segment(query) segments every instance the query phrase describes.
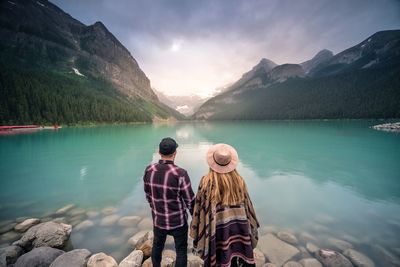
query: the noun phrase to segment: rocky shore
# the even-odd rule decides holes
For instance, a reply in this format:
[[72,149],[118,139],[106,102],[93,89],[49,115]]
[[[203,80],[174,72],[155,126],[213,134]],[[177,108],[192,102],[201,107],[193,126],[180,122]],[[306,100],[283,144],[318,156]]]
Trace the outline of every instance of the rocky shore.
[[[127,267],[152,266],[150,255],[153,237],[151,219],[144,216],[122,216],[118,215],[115,208],[107,208],[100,211],[86,211],[73,205],[68,205],[41,218],[18,218],[13,221],[0,222],[0,267],[12,266],[19,267],[52,266],[50,267],[69,266],[112,267],[116,266]],[[257,267],[323,267],[348,267],[400,266],[400,248],[386,248],[377,244],[368,244],[350,235],[344,235],[339,238],[328,236],[321,239],[306,231],[295,231],[291,229],[282,229],[276,226],[268,225],[260,228],[258,245],[254,252]],[[115,247],[115,251],[108,253],[102,252],[98,249],[93,253],[82,246],[74,247],[90,236],[90,232],[99,228],[105,231],[110,227],[118,228],[120,232],[100,242],[106,247]],[[175,266],[176,254],[173,248],[173,239],[168,237],[163,255],[162,266]],[[335,223],[334,219],[327,216],[320,216],[317,223],[311,224],[311,229],[327,230],[330,224]],[[188,254],[188,267],[203,266],[203,261],[197,256],[192,253],[192,246],[189,239]],[[123,248],[118,246],[119,242],[124,242]]]
[[398,132],[400,132],[400,122],[396,122],[398,123],[389,123],[381,124],[373,126],[372,127],[373,129],[385,131]]

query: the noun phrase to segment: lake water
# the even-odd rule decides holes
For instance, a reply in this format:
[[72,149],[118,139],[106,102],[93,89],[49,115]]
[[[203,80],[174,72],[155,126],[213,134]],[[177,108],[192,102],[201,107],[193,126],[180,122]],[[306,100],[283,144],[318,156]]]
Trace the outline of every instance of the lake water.
[[[240,160],[238,170],[245,179],[262,228],[262,233],[284,230],[293,232],[298,238],[309,234],[315,238],[314,243],[320,247],[337,248],[331,237],[350,242],[355,249],[366,254],[376,262],[382,262],[382,258],[400,255],[400,134],[374,130],[369,127],[382,122],[372,121],[355,121],[239,122],[181,123],[173,125],[132,125],[65,128],[56,131],[44,130],[36,133],[0,136],[0,219],[4,225],[19,217],[54,218],[56,210],[68,204],[77,206],[63,219],[75,225],[89,216],[95,226],[81,231],[73,231],[71,238],[73,247],[85,247],[93,252],[104,251],[121,260],[130,250],[127,240],[136,232],[140,230],[138,226],[126,227],[100,225],[103,217],[112,213],[119,216],[136,215],[150,218],[150,211],[144,197],[142,177],[145,166],[158,160],[157,147],[161,138],[168,136],[175,138],[179,144],[176,163],[189,171],[195,192],[201,177],[209,171],[204,157],[210,145],[222,142],[233,145],[237,149]],[[2,243],[11,242],[2,238]]]

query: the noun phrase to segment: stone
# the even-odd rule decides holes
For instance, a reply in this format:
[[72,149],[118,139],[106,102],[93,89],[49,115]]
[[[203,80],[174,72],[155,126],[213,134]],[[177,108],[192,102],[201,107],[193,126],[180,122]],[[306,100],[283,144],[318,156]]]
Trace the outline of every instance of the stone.
[[308,242],[317,242],[317,240],[314,236],[307,232],[302,232],[297,236],[299,236],[299,240],[303,243],[306,244]]
[[18,224],[14,227],[14,230],[18,232],[25,232],[31,227],[39,223],[40,223],[40,219],[36,218],[30,218],[32,219],[27,219],[22,222]]
[[114,258],[105,254],[106,253],[101,252],[93,255],[90,257],[87,263],[87,267],[118,267],[118,265]]
[[139,246],[136,246],[136,250],[137,249],[143,252],[144,257],[146,258],[151,256],[152,247],[153,243],[151,239],[150,241],[149,239],[147,240]]
[[13,231],[9,231],[0,236],[0,243],[10,243],[14,241],[19,239],[21,237],[21,233],[18,233]]
[[16,224],[17,223],[20,223],[30,218],[28,217],[19,217],[15,219]]
[[66,213],[70,210],[74,208],[75,206],[74,204],[70,204],[68,205],[67,205],[63,207],[56,211],[56,215],[62,215]]
[[345,234],[341,236],[342,239],[350,243],[357,244],[361,244],[361,241],[355,237],[351,235],[347,234]]
[[86,216],[86,211],[84,209],[80,208],[74,208],[67,211],[67,214],[71,217],[82,217]]
[[261,237],[258,243],[259,248],[269,260],[270,262],[275,264],[281,266],[290,259],[294,256],[300,252],[297,248],[289,244],[282,241],[271,234],[268,234]]
[[67,221],[65,217],[59,217],[52,219],[52,221],[58,223],[62,223],[67,224]]
[[0,266],[6,266],[10,264],[14,264],[16,261],[24,252],[22,248],[18,246],[10,246],[0,249]]
[[14,266],[15,267],[46,267],[50,266],[53,261],[65,252],[61,250],[49,247],[40,247],[34,249],[18,258]]
[[187,267],[202,267],[204,265],[204,261],[198,256],[195,255],[191,253],[189,253],[187,257]]
[[277,267],[275,264],[271,263],[267,263],[263,266],[266,267]]
[[265,256],[258,248],[254,248],[256,249],[253,249],[254,259],[255,259],[256,267],[262,267],[264,265],[265,261]]
[[111,236],[107,238],[103,241],[104,245],[106,245],[108,247],[115,247],[122,244],[124,242],[121,237],[122,236],[117,235],[115,236]]
[[316,259],[312,258],[305,258],[307,259],[303,259],[299,261],[300,265],[301,263],[303,267],[323,267],[321,263]]
[[124,216],[126,217],[121,217],[118,221],[118,225],[126,227],[131,227],[135,226],[141,221],[141,217],[137,216]]
[[132,236],[128,241],[129,244],[133,246],[131,247],[136,247],[138,245],[140,246],[145,240],[149,239],[149,231],[144,231],[146,230],[142,231],[141,231]]
[[83,221],[77,225],[75,226],[74,230],[78,231],[82,231],[90,228],[93,226],[94,226],[94,222],[90,220],[87,220]]
[[303,267],[300,263],[293,261],[288,261],[290,262],[286,262],[283,266],[284,267]]
[[114,207],[108,207],[104,208],[101,212],[102,214],[107,216],[112,214],[116,212],[117,209]]
[[[161,267],[173,267],[175,263],[176,258],[176,254],[174,251],[170,250],[164,250],[162,254],[162,256]],[[151,258],[148,258],[143,262],[142,267],[152,267],[152,265]]]
[[33,248],[42,247],[46,246],[47,247],[59,248],[63,248],[66,244],[71,234],[72,226],[67,224],[51,222],[44,222],[46,223],[41,223],[32,227],[24,234],[20,240],[15,243],[29,251]]
[[319,247],[314,244],[309,242],[309,243],[306,244],[306,248],[308,252],[310,252],[312,254],[316,253],[319,249]]
[[101,220],[100,225],[105,226],[109,226],[113,225],[118,221],[120,217],[117,215],[109,215],[105,217]]
[[332,250],[324,249],[319,249],[315,254],[316,259],[323,264],[324,267],[353,267],[353,264],[345,257],[340,253]]
[[86,211],[86,216],[91,219],[97,217],[99,214],[99,212],[95,211],[88,211],[87,213]]
[[3,234],[10,231],[14,229],[14,227],[18,224],[16,223],[11,223],[3,225],[0,229],[0,234]]
[[276,227],[274,226],[268,225],[270,226],[265,226],[261,227],[259,233],[262,235],[269,234],[267,233],[272,233],[274,234],[278,232]]
[[285,231],[281,231],[277,233],[277,237],[283,241],[291,244],[294,245],[298,244],[298,240],[297,240],[296,236],[291,233]]
[[140,250],[135,250],[132,252],[125,258],[120,262],[119,267],[140,267],[142,264],[143,256],[143,252]]
[[353,248],[352,244],[346,241],[334,238],[329,238],[328,240],[328,244],[334,249],[336,249],[342,252],[346,250],[347,249]]
[[143,263],[142,266],[143,267],[152,267],[152,263],[151,258],[146,259]]
[[168,245],[174,245],[174,240],[173,236],[167,235],[165,244]]
[[360,267],[375,267],[375,265],[373,261],[368,257],[360,252],[357,251],[352,249],[348,249],[343,252],[343,255],[347,257],[355,266]]
[[51,267],[63,267],[67,266],[76,267],[86,267],[86,265],[91,254],[90,250],[84,249],[75,249],[73,250],[65,253],[61,255],[54,260],[50,266]]
[[142,230],[151,230],[153,227],[153,221],[149,218],[145,218],[141,220],[138,225],[138,228]]

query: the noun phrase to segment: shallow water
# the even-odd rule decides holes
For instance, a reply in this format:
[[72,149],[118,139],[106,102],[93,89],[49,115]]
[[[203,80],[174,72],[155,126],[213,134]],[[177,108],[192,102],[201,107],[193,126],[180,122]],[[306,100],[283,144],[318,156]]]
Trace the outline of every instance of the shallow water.
[[[35,133],[0,137],[0,220],[6,222],[22,216],[35,217],[58,217],[52,213],[61,207],[71,203],[76,205],[75,214],[66,215],[65,221],[77,223],[85,219],[86,215],[76,216],[80,209],[99,212],[90,218],[96,224],[86,231],[74,231],[71,238],[73,247],[85,247],[93,252],[102,251],[110,253],[120,260],[131,248],[126,243],[129,237],[139,230],[138,226],[127,227],[99,225],[106,214],[150,216],[150,211],[144,197],[142,179],[144,167],[158,159],[157,144],[162,137],[169,136],[176,138],[179,148],[176,163],[189,171],[195,192],[201,176],[207,173],[205,154],[210,145],[221,142],[229,143],[237,149],[240,158],[239,171],[245,179],[260,222],[264,227],[263,232],[285,229],[298,235],[306,231],[318,239],[314,242],[321,247],[333,247],[328,240],[333,237],[349,241],[357,249],[367,254],[376,262],[380,261],[376,246],[382,246],[393,254],[400,252],[400,134],[372,130],[370,126],[382,122],[370,121],[325,121],[279,122],[266,122],[181,123],[173,125],[138,125],[65,128],[58,131],[43,131]],[[106,207],[114,207],[112,211],[101,212]]]

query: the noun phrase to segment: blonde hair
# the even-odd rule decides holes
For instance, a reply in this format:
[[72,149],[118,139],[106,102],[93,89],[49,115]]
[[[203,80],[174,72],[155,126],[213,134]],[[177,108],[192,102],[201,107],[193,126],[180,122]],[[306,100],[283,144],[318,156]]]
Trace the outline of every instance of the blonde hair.
[[225,174],[216,172],[210,168],[209,173],[201,179],[201,188],[211,187],[211,202],[218,203],[224,206],[235,205],[243,202],[247,193],[247,188],[244,180],[239,174],[236,169],[230,172]]

